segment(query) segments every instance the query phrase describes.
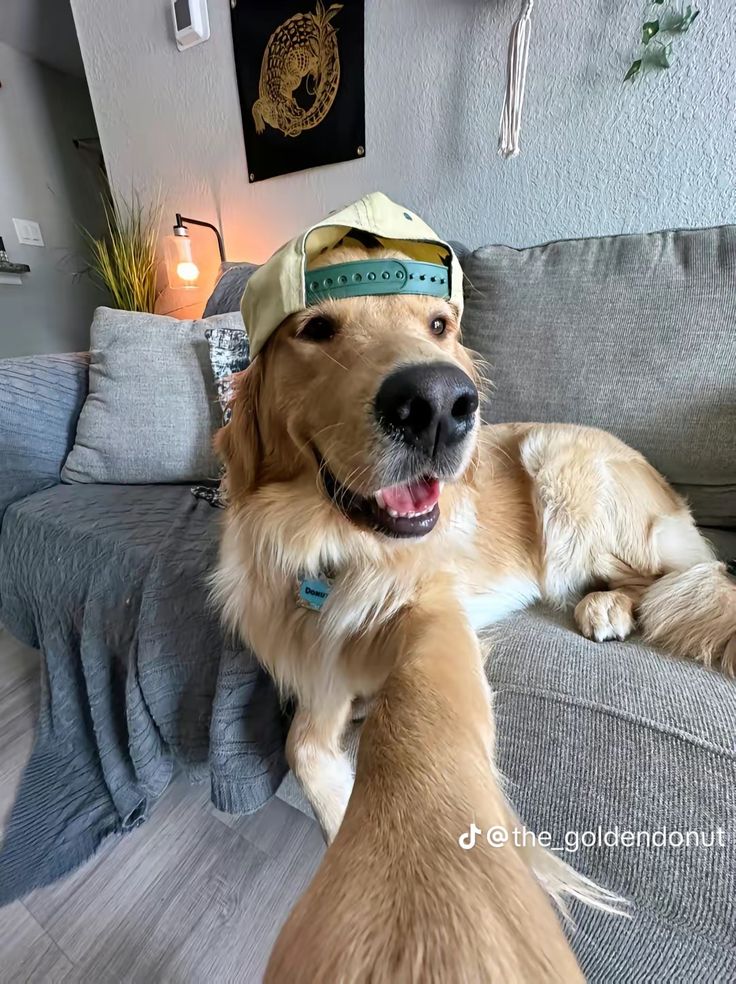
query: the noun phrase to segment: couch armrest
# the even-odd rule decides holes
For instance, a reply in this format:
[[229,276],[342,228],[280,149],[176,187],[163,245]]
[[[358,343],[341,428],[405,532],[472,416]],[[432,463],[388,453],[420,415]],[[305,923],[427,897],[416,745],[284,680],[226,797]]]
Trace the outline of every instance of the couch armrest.
[[89,357],[87,353],[46,355],[0,360],[0,522],[8,505],[34,492],[58,484],[62,465],[75,439],[77,420],[87,394]]

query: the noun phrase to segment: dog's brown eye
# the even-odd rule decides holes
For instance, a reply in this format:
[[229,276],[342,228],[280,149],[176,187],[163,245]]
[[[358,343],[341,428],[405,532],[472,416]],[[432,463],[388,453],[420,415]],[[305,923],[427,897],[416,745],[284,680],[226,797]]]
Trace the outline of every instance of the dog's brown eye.
[[300,338],[316,342],[323,342],[332,339],[336,333],[336,324],[328,318],[323,316],[315,316],[306,323],[299,334]]
[[431,321],[430,326],[432,333],[437,336],[441,336],[445,333],[447,325],[446,319],[442,317],[436,317]]

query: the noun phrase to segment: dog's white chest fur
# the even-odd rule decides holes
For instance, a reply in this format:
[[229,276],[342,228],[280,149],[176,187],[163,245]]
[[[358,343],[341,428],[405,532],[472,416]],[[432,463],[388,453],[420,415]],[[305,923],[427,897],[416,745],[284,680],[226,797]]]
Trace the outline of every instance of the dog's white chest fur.
[[489,590],[479,594],[459,593],[460,601],[474,630],[478,631],[500,620],[509,614],[527,607],[540,599],[541,593],[538,584],[531,578],[521,575],[504,577]]
[[[412,597],[410,588],[383,577],[369,578],[365,574],[360,578],[348,579],[348,584],[342,583],[334,592],[321,623],[321,629],[327,637],[338,639],[354,632],[365,631],[393,616]],[[540,600],[541,594],[539,586],[532,578],[522,575],[502,577],[481,593],[473,593],[458,587],[458,597],[473,629],[478,631]]]

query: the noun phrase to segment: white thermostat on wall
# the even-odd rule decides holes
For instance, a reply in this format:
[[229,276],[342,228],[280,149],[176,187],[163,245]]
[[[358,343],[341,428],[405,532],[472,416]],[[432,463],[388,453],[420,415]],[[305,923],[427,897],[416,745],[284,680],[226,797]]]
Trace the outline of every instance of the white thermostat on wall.
[[209,39],[210,33],[207,0],[171,0],[171,5],[173,17],[176,43],[180,51],[184,50]]

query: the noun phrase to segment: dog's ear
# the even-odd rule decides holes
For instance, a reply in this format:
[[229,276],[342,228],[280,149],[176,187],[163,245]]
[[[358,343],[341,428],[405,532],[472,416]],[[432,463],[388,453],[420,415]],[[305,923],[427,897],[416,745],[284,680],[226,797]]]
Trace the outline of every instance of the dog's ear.
[[215,438],[215,448],[225,463],[227,471],[227,490],[229,499],[236,499],[252,491],[257,486],[263,455],[263,445],[259,421],[260,399],[263,377],[262,357],[257,356],[248,368],[234,377],[235,394],[231,404],[232,415],[228,424],[219,431]]

